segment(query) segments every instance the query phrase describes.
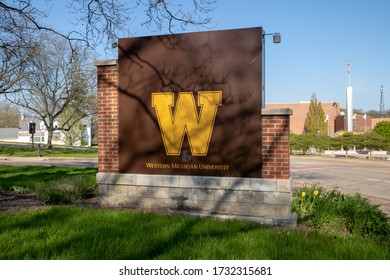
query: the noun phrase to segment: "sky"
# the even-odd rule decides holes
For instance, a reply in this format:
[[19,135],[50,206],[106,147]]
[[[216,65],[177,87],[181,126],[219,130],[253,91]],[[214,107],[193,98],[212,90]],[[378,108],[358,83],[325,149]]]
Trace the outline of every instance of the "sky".
[[[353,90],[353,109],[379,110],[381,85],[385,87],[384,98],[386,111],[390,106],[390,1],[386,0],[242,0],[217,0],[215,8],[210,14],[213,20],[212,30],[218,30],[253,27],[262,27],[268,33],[280,32],[282,40],[281,44],[273,44],[272,36],[266,36],[265,72],[266,103],[283,103],[309,101],[312,94],[316,94],[318,100],[322,102],[339,102],[342,109],[346,107],[346,88],[348,84],[347,64],[350,60],[350,77]],[[132,36],[162,35],[162,32],[151,31],[141,24],[145,20],[142,8],[134,11],[135,19],[132,23]],[[54,26],[61,25],[66,26],[69,21],[64,14],[62,1],[54,1],[52,15],[49,19]],[[101,52],[100,59],[112,59],[106,53]],[[185,5],[192,0],[175,0]],[[186,32],[198,31],[194,28],[188,28]]]

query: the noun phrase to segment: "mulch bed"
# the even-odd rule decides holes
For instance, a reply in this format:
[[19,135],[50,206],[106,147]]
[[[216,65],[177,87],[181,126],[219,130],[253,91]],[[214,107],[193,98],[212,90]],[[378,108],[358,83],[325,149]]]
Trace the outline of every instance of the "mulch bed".
[[[13,192],[7,191],[0,191],[0,211],[9,211],[14,212],[26,210],[34,210],[51,207],[40,201],[36,197],[34,193],[21,194]],[[93,197],[82,201],[66,205],[68,206],[79,206],[85,208],[98,208],[97,197]]]
[[32,210],[37,209],[45,207],[44,203],[37,200],[35,195],[30,193],[26,194],[21,194],[13,192],[1,191],[0,194],[0,211],[11,211]]

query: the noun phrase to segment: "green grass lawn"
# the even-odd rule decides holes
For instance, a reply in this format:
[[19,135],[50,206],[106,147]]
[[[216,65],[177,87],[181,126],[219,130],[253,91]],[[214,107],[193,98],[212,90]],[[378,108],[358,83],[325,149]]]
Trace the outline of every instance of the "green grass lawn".
[[96,178],[97,168],[56,167],[52,166],[4,166],[0,165],[0,190],[8,191],[18,189],[20,190],[33,191],[35,187],[43,182],[47,184],[66,178],[78,176],[83,176],[91,185],[96,185]]
[[[43,147],[41,149],[41,157],[67,157],[90,158],[97,158],[98,152],[97,154],[97,149],[90,148],[86,149],[65,148],[61,147],[61,148],[57,147],[52,149],[53,150],[48,150]],[[35,145],[35,148],[28,147],[0,146],[0,156],[7,156],[28,157],[37,157],[38,154],[37,149],[37,145]]]
[[323,234],[316,231],[306,234],[294,229],[271,228],[240,221],[222,221],[209,218],[200,218],[139,213],[128,210],[97,210],[66,207],[62,206],[28,212],[10,213],[0,213],[0,259],[126,259],[130,260],[171,259],[185,260],[192,259],[208,260],[237,259],[292,260],[313,259],[345,259],[349,260],[360,259],[380,260],[390,258],[389,248],[371,240],[352,237],[339,237]]
[[[329,260],[371,260],[390,259],[390,227],[387,216],[358,196],[347,196],[336,191],[328,192],[316,186],[301,189],[295,192],[292,199],[294,212],[298,213],[299,229],[273,228],[241,221],[223,221],[210,218],[200,218],[172,215],[160,215],[129,210],[92,209],[64,206],[51,206],[45,209],[16,212],[0,212],[0,259],[139,259],[143,260],[158,259],[188,259],[217,260],[221,259],[310,260],[324,259]],[[89,184],[96,187],[96,168],[43,167],[38,166],[0,166],[0,190],[33,192],[41,188],[53,186],[53,193],[62,184],[72,182],[77,185],[78,180],[72,180],[81,177]]]

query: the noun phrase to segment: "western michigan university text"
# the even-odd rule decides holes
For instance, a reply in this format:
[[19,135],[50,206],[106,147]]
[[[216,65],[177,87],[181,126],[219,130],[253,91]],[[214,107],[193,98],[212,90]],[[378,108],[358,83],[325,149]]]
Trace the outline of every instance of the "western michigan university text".
[[204,164],[201,163],[197,164],[191,164],[171,163],[146,163],[146,167],[150,169],[181,169],[202,170],[227,170],[229,169],[229,165]]

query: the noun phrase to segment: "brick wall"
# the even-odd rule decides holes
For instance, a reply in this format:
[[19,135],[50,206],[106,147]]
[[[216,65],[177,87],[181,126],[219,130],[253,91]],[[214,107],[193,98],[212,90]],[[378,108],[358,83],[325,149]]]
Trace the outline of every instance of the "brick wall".
[[262,178],[281,179],[290,179],[290,141],[289,137],[290,133],[290,116],[293,112],[289,109],[285,109],[263,109],[262,112]]
[[375,129],[373,128],[375,127],[377,123],[384,121],[386,121],[390,122],[390,118],[372,118],[371,121],[371,129]]
[[119,131],[118,123],[119,118],[118,111],[118,68],[116,60],[100,60],[94,62],[97,69],[98,85],[97,83],[98,103],[98,168],[100,173],[117,173],[119,169],[119,163],[118,159],[119,155],[118,147]]
[[[94,63],[97,67],[98,83],[98,163],[99,173],[118,173],[119,165],[119,158],[118,144],[119,134],[118,121],[119,117],[118,112],[118,68],[116,60],[101,60]],[[289,144],[290,120],[291,110],[280,108],[264,108],[262,114],[262,133],[263,137],[262,150],[262,178],[279,179],[290,179],[290,149]]]
[[99,206],[104,207],[119,207],[156,210],[188,212],[192,215],[212,215],[216,217],[240,219],[273,225],[292,226],[296,225],[296,216],[291,213],[291,189],[289,143],[290,121],[291,110],[282,108],[262,109],[262,163],[261,178],[205,177],[191,176],[132,174],[119,174],[119,151],[118,76],[118,67],[116,59],[106,61],[96,61],[98,80],[98,167],[97,182],[99,186]]
[[353,118],[354,120],[354,127],[353,131],[358,132],[363,132],[372,131],[372,119],[370,116],[366,116],[366,118],[365,120],[363,115],[360,115],[354,114]]
[[[308,111],[310,106],[310,102],[300,102],[298,103],[273,103],[265,104],[265,108],[289,108],[294,112],[290,120],[290,129],[292,133],[298,134],[302,134],[304,131],[304,124],[306,117]],[[332,135],[336,132],[335,129],[335,122],[336,116],[338,116],[340,112],[340,104],[337,102],[320,102],[325,112],[325,116],[329,114],[329,134]]]

